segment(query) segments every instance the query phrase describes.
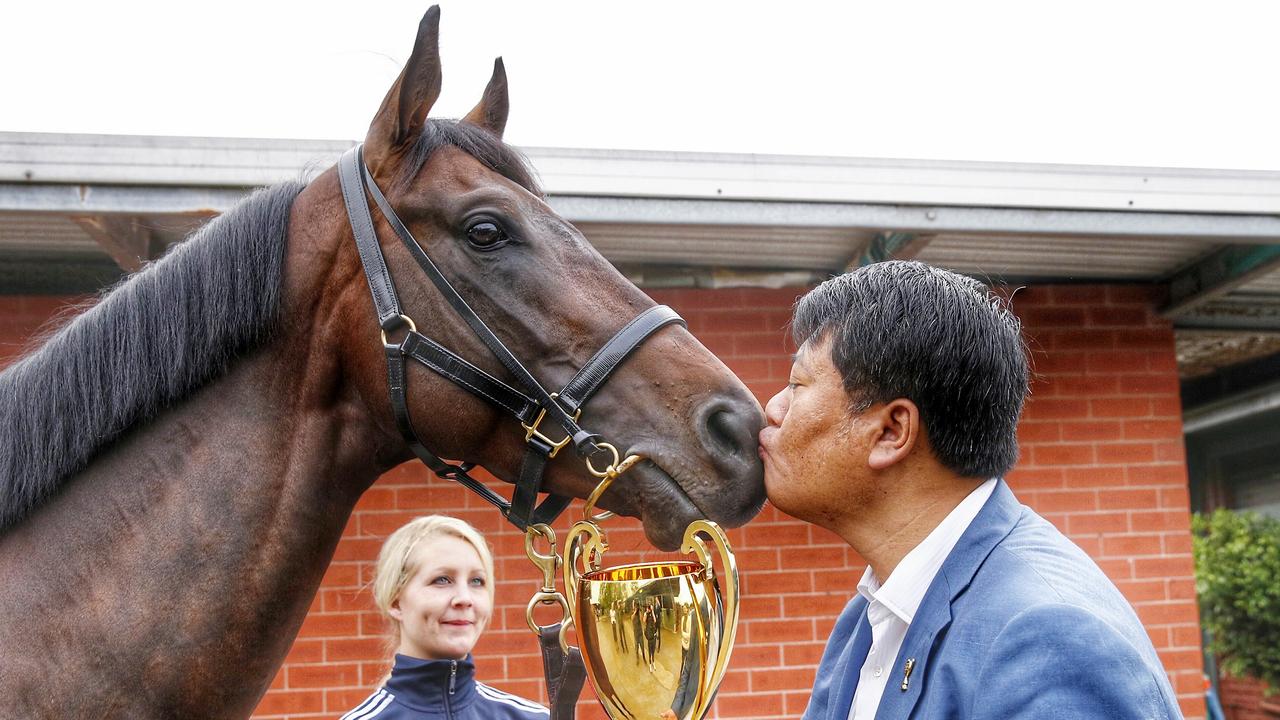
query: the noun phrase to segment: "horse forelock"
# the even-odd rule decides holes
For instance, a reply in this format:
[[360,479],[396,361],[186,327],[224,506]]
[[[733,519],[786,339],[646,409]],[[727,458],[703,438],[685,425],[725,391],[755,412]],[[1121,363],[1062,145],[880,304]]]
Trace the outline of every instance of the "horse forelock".
[[36,349],[0,374],[0,492],[0,530],[14,525],[126,430],[149,419],[224,373],[233,360],[266,341],[278,323],[284,256],[290,210],[304,183],[288,182],[259,191],[211,222],[159,260],[126,279]]
[[409,180],[417,175],[435,150],[448,146],[459,148],[473,157],[487,168],[518,184],[538,197],[545,196],[532,167],[522,153],[488,131],[470,123],[447,119],[431,118],[425,123],[422,131],[410,152],[406,163],[407,171],[402,177]]

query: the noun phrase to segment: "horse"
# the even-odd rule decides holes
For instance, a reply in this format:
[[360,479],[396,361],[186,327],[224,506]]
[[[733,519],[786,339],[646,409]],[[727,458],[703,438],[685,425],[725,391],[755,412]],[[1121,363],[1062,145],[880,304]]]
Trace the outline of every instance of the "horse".
[[[292,644],[358,498],[385,471],[413,457],[388,391],[386,325],[380,326],[343,200],[339,171],[331,167],[308,182],[288,182],[257,191],[158,260],[126,279],[0,375],[0,718],[235,718],[250,715]],[[655,304],[604,260],[574,227],[551,210],[522,155],[501,140],[508,112],[506,75],[500,58],[477,106],[459,121],[427,117],[440,89],[439,10],[432,7],[419,25],[413,52],[373,118],[361,149],[369,178],[483,323],[546,387],[561,387],[618,329]],[[638,461],[599,498],[600,508],[640,518],[650,542],[673,550],[689,520],[706,517],[731,527],[747,522],[764,504],[756,437],[764,415],[744,385],[679,323],[666,323],[636,347],[581,409],[584,434],[573,443],[593,454],[604,437]],[[496,407],[435,372],[410,363],[404,409],[418,438],[436,455],[481,466],[510,483],[520,474],[527,433]],[[429,283],[387,217],[375,212],[372,228],[408,321],[497,382],[517,380]],[[565,453],[547,462],[542,491],[586,498],[599,482],[581,459]]]

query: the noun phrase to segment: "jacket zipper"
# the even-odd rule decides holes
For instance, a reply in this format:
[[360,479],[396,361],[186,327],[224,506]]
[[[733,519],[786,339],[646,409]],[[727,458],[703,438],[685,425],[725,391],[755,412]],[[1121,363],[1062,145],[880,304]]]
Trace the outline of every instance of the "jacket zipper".
[[445,699],[446,717],[453,718],[451,703],[451,698],[454,694],[456,689],[457,661],[452,659],[448,690],[448,694]]

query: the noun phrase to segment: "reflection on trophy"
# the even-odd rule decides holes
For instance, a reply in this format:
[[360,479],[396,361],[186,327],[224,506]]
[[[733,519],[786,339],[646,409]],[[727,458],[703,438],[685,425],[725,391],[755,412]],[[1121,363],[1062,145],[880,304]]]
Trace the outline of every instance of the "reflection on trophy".
[[[738,614],[738,583],[736,563],[722,529],[713,522],[701,520],[689,524],[681,551],[696,555],[697,561],[652,562],[603,568],[599,565],[608,546],[600,527],[589,519],[574,524],[566,541],[564,561],[565,584],[572,621],[577,629],[588,676],[608,714],[613,720],[701,720],[707,714],[725,672],[736,633]],[[704,538],[714,543],[721,561],[720,574],[715,574]]]

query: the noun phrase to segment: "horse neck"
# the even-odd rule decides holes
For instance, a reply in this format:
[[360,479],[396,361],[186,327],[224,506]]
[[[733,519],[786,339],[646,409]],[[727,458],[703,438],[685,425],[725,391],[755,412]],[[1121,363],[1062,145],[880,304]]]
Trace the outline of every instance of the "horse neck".
[[8,616],[44,618],[38,623],[0,623],[0,667],[27,669],[0,677],[0,716],[247,716],[269,683],[299,628],[358,497],[376,477],[388,442],[366,420],[356,398],[343,386],[336,360],[326,351],[323,316],[307,316],[305,310],[324,306],[324,269],[305,265],[325,262],[316,246],[295,252],[291,238],[282,329],[274,340],[232,366],[228,373],[144,426],[128,433],[67,484],[56,498],[0,540],[0,573],[9,589],[0,598]]

